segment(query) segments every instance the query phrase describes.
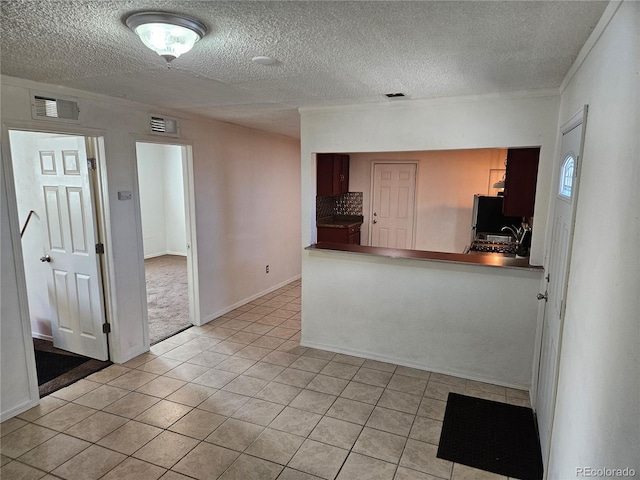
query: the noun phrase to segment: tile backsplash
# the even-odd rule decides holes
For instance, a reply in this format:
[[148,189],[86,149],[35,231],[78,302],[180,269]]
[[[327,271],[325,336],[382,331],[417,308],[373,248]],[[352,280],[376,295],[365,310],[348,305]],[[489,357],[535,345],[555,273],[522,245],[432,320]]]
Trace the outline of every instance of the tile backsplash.
[[336,197],[336,215],[363,215],[363,192],[350,192]]
[[356,215],[363,216],[363,192],[347,192],[349,193],[333,196],[318,196],[316,203],[316,219],[334,215]]
[[316,219],[330,216],[334,214],[336,206],[336,196],[316,196]]

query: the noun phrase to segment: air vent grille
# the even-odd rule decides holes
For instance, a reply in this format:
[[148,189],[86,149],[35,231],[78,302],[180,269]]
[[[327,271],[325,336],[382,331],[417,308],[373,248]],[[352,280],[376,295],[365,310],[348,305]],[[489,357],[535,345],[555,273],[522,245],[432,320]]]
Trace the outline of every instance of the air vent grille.
[[79,117],[79,109],[77,99],[69,97],[63,98],[45,95],[32,94],[32,117],[35,119],[44,119],[63,120],[78,121]]
[[178,123],[176,119],[167,117],[162,117],[154,115],[150,115],[150,132],[153,134],[159,135],[178,136]]

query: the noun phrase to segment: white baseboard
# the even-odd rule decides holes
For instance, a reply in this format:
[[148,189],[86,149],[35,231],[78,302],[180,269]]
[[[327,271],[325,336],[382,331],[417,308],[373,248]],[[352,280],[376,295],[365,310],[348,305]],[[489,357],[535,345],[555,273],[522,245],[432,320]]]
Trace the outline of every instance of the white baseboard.
[[122,355],[122,358],[111,358],[110,360],[115,364],[123,364],[130,360],[134,359],[138,356],[149,352],[149,346],[139,346],[139,347],[127,353]]
[[4,421],[9,419],[38,405],[39,405],[40,399],[38,398],[34,400],[30,400],[19,405],[11,409],[6,411],[2,411],[0,415],[0,422],[4,422]]
[[254,300],[258,298],[274,291],[284,286],[301,278],[301,275],[297,275],[276,285],[256,294],[246,298],[238,302],[215,313],[202,318],[202,325],[203,325],[225,314]]
[[162,256],[167,255],[181,256],[186,257],[187,255],[186,253],[180,252],[166,251],[164,252],[147,255],[144,256],[144,260]]
[[306,341],[302,338],[300,342],[301,346],[320,349],[343,354],[394,364],[441,374],[463,378],[470,380],[488,383],[505,387],[529,391],[531,385],[516,384],[502,381],[498,379],[486,377],[459,371],[454,371],[408,361],[401,359],[353,349],[339,347]]
[[38,333],[36,332],[32,332],[32,337],[35,338],[39,339],[53,342],[53,337],[49,335]]

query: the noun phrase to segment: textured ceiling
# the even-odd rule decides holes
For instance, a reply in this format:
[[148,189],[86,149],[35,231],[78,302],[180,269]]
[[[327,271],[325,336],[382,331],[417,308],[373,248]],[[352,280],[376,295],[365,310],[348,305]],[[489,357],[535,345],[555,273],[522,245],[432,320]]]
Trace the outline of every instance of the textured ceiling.
[[[300,135],[297,107],[386,102],[384,93],[403,92],[413,99],[505,92],[558,87],[603,12],[607,2],[583,1],[286,1],[129,1],[1,0],[1,74],[60,85],[182,110],[293,137]],[[122,21],[130,13],[143,10],[173,11],[195,16],[206,24],[210,32],[190,52],[175,60],[168,69],[164,60],[146,48]],[[278,63],[269,67],[254,64],[249,60],[258,54],[278,58]]]

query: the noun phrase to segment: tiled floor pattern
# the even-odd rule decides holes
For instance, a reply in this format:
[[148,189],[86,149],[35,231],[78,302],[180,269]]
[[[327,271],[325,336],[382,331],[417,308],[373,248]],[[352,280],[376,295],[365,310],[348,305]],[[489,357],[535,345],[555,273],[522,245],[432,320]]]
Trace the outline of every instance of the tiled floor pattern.
[[300,346],[300,282],[294,282],[201,327],[194,327],[152,347],[150,352],[121,365],[113,365],[43,399],[39,406],[1,424],[1,479],[136,480],[217,480],[310,480],[314,479],[373,480],[506,479],[499,476],[435,458],[448,393],[452,391],[522,405],[528,405],[526,392]]

